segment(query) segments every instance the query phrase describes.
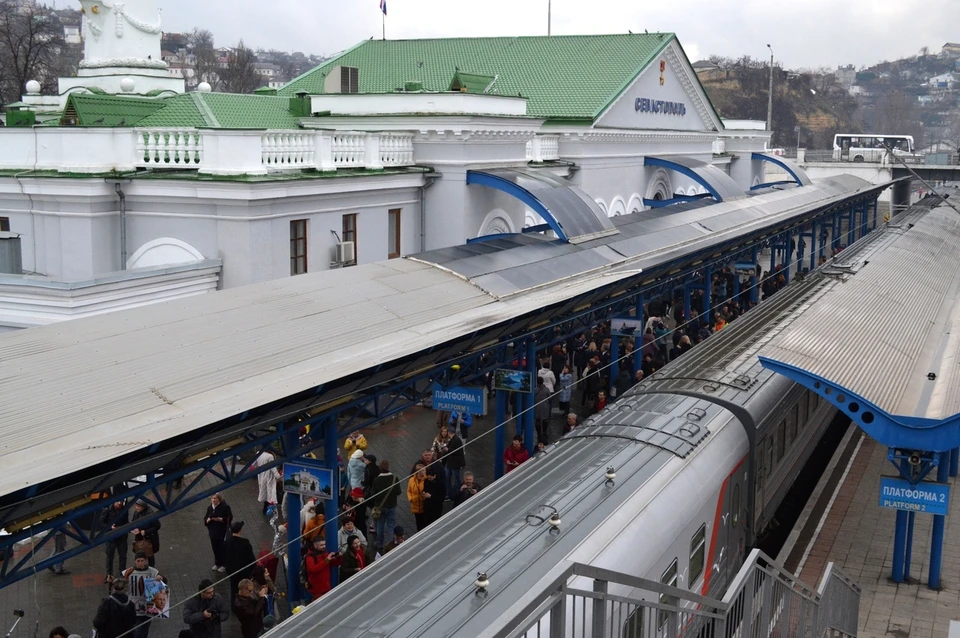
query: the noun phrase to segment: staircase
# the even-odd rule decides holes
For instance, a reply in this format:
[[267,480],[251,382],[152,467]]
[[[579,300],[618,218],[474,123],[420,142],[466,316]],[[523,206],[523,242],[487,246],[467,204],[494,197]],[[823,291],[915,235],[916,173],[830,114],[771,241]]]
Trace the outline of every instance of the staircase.
[[[762,552],[754,549],[721,600],[700,596],[683,589],[583,564],[557,566],[547,587],[538,587],[513,607],[514,615],[492,624],[482,636],[490,638],[781,638],[853,638],[857,636],[860,589],[833,563],[829,564],[816,591],[801,582]],[[629,598],[621,592],[631,592]]]

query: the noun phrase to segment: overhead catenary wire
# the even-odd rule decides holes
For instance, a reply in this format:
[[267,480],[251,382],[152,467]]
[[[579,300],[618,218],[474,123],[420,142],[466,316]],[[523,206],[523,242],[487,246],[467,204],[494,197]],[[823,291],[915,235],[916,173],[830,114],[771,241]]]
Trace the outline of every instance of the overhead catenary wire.
[[[561,390],[556,390],[547,397],[518,412],[502,423],[495,424],[493,428],[470,439],[462,445],[463,450],[477,443],[480,439],[495,433],[528,412],[533,410],[540,404],[551,401],[555,397],[560,394]],[[630,356],[639,354],[641,350],[636,350],[632,353],[626,353],[573,382],[571,388],[575,387],[586,379],[594,375],[598,375],[623,361]],[[362,502],[354,506],[346,508],[331,520],[338,521],[349,513],[361,507],[367,507],[368,501],[384,494],[392,488],[392,486],[385,490],[372,494]],[[741,295],[755,288],[761,287],[763,283],[775,279],[782,272],[774,270],[769,272],[767,277],[758,277],[756,282],[740,290]],[[258,564],[260,559],[253,562],[213,582],[213,587],[230,581],[230,578]],[[737,296],[730,296],[706,308],[699,316],[706,315],[723,308],[723,306],[735,300]],[[201,592],[197,591],[170,605],[170,611],[180,607],[193,598],[199,596]],[[850,237],[856,232],[857,226],[850,226],[841,236],[830,238],[832,243]],[[780,265],[784,267],[801,266],[810,256],[806,255]],[[685,328],[693,323],[693,318],[689,318],[669,331],[664,337],[670,336],[675,332]],[[301,543],[305,535],[302,531],[299,535],[282,543],[283,550],[295,543]],[[136,628],[159,619],[159,617],[152,617],[139,623],[132,629],[116,637],[123,638],[136,630]],[[790,226],[779,234],[805,227],[809,221],[803,221]],[[287,510],[286,525],[290,526],[292,519],[299,523],[299,516]],[[684,280],[680,274],[665,278],[665,284]],[[402,485],[404,481],[409,481],[416,473],[412,473],[398,479],[398,483]],[[439,362],[438,366],[453,362],[458,357],[450,357],[445,361]],[[277,556],[278,549],[274,548],[267,554]],[[835,255],[822,266],[828,266],[838,255]],[[445,456],[434,459],[431,463],[439,463]],[[299,569],[299,566],[286,565],[287,570],[294,568]],[[709,304],[711,296],[709,292],[706,298]],[[295,416],[300,410],[287,415]],[[709,289],[711,282],[705,282]]]

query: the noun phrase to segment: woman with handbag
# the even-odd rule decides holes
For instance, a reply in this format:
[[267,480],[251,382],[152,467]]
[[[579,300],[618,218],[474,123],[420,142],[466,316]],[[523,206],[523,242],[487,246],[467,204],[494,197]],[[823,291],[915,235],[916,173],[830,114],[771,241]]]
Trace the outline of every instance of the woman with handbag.
[[[148,556],[148,566],[155,567],[155,555],[160,549],[159,531],[161,524],[159,520],[154,520],[138,526],[130,532],[134,535],[133,548],[134,554],[142,552]],[[130,522],[134,522],[149,515],[152,511],[144,501],[136,501]]]

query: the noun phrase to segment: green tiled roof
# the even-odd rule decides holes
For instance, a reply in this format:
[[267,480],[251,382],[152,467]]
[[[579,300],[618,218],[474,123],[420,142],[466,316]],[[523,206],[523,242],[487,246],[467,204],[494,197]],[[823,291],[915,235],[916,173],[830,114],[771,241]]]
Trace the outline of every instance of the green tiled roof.
[[73,93],[69,96],[65,108],[64,115],[60,122],[68,125],[67,120],[71,120],[70,124],[78,126],[132,127],[150,115],[163,108],[165,103],[163,99],[135,96],[88,94]]
[[403,87],[407,81],[421,81],[426,91],[448,91],[456,72],[498,77],[490,93],[508,96],[521,95],[528,98],[528,115],[553,119],[595,119],[675,37],[672,33],[659,34],[588,35],[580,36],[468,38],[405,40],[373,40],[365,41],[290,82],[279,90],[279,95],[291,96],[302,91],[312,94],[324,94],[324,79],[329,70],[338,65],[359,68],[359,93],[387,93]]
[[168,98],[165,102],[165,107],[140,122],[139,127],[206,127],[240,129],[298,129],[298,118],[290,112],[290,101],[288,97],[194,92]]

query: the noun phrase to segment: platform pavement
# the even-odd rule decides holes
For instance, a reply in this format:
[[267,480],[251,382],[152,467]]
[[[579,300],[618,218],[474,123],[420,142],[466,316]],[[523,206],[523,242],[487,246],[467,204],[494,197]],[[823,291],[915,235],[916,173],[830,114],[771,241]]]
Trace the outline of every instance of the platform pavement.
[[[859,638],[947,638],[950,621],[960,619],[960,526],[952,524],[952,517],[948,515],[946,520],[940,592],[931,590],[926,586],[933,515],[918,514],[915,519],[910,583],[896,584],[890,580],[894,533],[895,511],[878,507],[881,475],[895,475],[895,470],[886,458],[887,450],[858,430],[856,434],[862,438],[859,449],[850,462],[845,480],[834,490],[826,492],[820,497],[834,500],[825,517],[818,517],[822,526],[811,547],[799,575],[802,581],[817,587],[828,562],[836,562],[862,589],[859,619]],[[955,516],[960,510],[960,491],[957,487],[957,479],[951,479],[950,512]]]
[[[105,564],[104,547],[98,547],[66,562],[70,575],[58,576],[46,570],[0,590],[0,617],[13,621],[12,610],[23,609],[27,613],[12,638],[45,638],[53,627],[60,625],[85,638],[91,635],[92,621],[99,603],[106,594],[106,587],[103,583]],[[226,576],[212,571],[213,557],[206,533],[201,521],[208,502],[202,501],[163,518],[160,533],[162,549],[157,555],[156,567],[168,579],[174,604],[184,599],[184,594],[194,594],[201,579]],[[369,442],[368,451],[391,462],[391,469],[405,478],[409,469],[432,442],[437,432],[435,411],[416,406],[396,417],[364,432]],[[257,501],[257,482],[250,480],[221,492],[233,511],[235,520],[245,520],[244,536],[250,538],[256,554],[272,545],[273,532]],[[474,471],[477,481],[485,487],[493,480],[494,420],[493,415],[475,420],[466,451],[467,469]],[[150,629],[151,638],[176,638],[183,627],[180,607],[171,610],[170,619],[155,620]],[[416,528],[407,500],[404,482],[396,520],[411,536]],[[240,638],[239,623],[232,617],[224,626],[224,638]],[[559,413],[555,411],[551,431],[552,441],[559,435],[562,426]],[[228,601],[228,580],[217,585],[218,592]],[[513,434],[514,422],[508,422],[508,440]],[[133,552],[128,550],[128,567],[133,565]],[[50,553],[52,546],[41,549],[40,554]],[[282,571],[277,580],[283,581]],[[5,632],[9,625],[0,626]]]

